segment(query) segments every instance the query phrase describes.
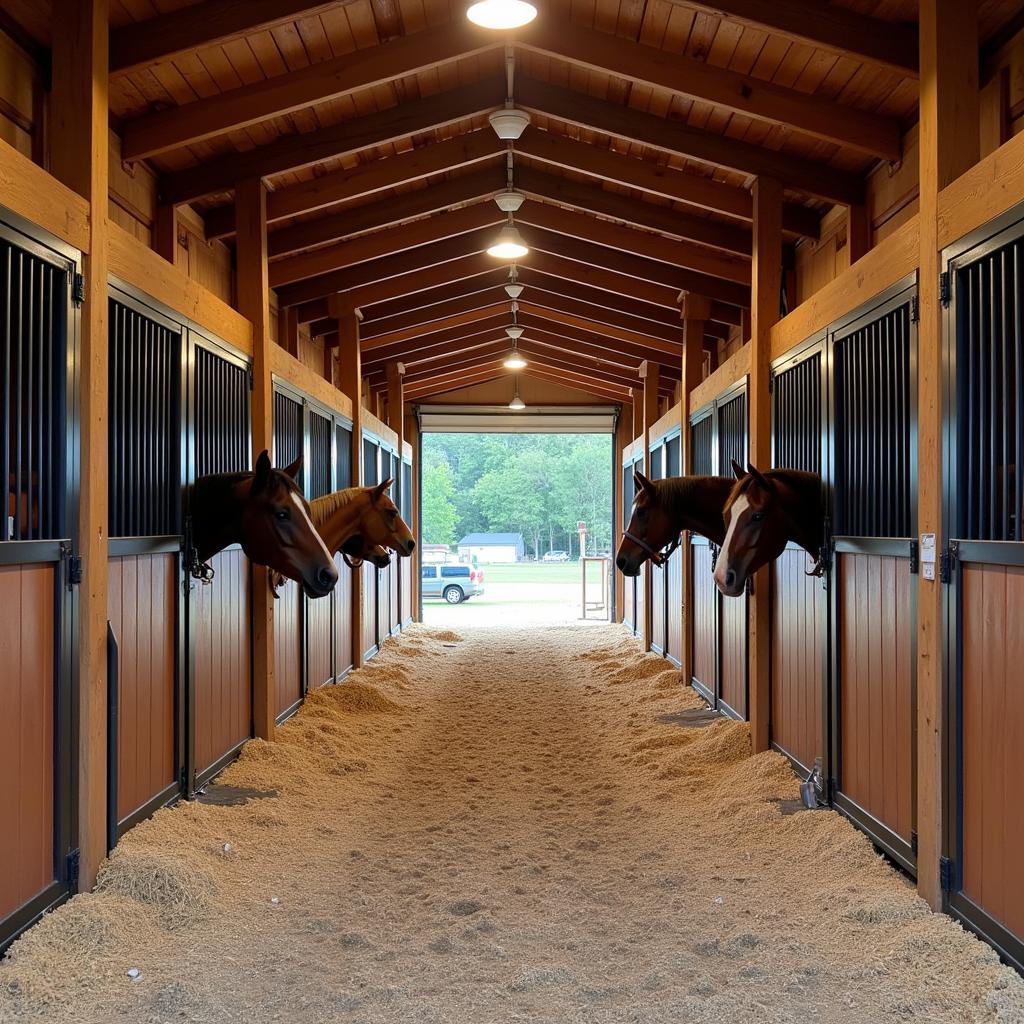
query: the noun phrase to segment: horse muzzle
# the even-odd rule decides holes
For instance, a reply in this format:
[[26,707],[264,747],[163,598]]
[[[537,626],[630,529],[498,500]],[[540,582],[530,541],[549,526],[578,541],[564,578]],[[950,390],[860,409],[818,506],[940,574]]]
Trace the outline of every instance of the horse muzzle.
[[733,598],[740,596],[745,592],[747,575],[742,574],[731,568],[719,570],[717,567],[713,577],[717,588],[724,596]]
[[314,599],[326,596],[334,589],[339,577],[338,571],[333,562],[318,568],[311,576],[303,578],[303,589],[307,596]]

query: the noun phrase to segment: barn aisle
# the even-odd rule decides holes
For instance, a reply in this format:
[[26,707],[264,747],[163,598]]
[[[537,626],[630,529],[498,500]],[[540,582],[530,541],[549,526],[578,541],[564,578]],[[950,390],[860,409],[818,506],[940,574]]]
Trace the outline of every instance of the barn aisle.
[[266,794],[239,806],[183,804],[133,831],[104,870],[99,894],[79,897],[24,936],[0,968],[0,1021],[391,1022],[742,1022],[1017,1021],[1024,1019],[1024,983],[948,918],[929,914],[910,885],[874,855],[868,842],[832,812],[781,814],[798,792],[788,766],[776,754],[747,758],[745,726],[722,720],[701,728],[678,725],[678,713],[698,704],[663,660],[640,656],[633,640],[615,628],[583,626],[452,634],[417,626],[343,686],[318,692],[272,745],[254,741],[222,781]]

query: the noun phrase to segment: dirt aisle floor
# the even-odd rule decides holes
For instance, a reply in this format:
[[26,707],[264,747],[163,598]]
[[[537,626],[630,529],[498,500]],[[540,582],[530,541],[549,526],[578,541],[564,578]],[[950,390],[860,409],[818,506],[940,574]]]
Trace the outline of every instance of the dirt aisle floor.
[[251,743],[223,781],[279,794],[238,806],[183,804],[132,831],[104,870],[98,893],[78,897],[26,934],[0,966],[0,1021],[7,1022],[468,1022],[615,1022],[959,1022],[1024,1020],[1024,983],[984,946],[945,917],[929,914],[906,880],[886,866],[862,836],[831,811],[781,815],[778,800],[796,798],[797,784],[782,757],[749,757],[746,727],[723,720],[699,729],[658,720],[699,703],[664,660],[646,656],[618,628],[581,626],[449,634],[417,626],[344,685],[317,692],[273,744]]

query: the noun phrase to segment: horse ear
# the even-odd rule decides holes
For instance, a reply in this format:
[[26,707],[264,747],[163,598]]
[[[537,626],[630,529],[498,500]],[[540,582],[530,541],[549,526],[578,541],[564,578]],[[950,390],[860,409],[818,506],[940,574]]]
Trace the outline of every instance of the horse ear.
[[735,477],[737,480],[741,480],[746,475],[745,472],[735,459],[730,459],[731,466]]
[[303,456],[300,454],[294,461],[282,470],[286,475],[295,480],[303,462]]
[[770,489],[771,485],[765,476],[750,463],[748,462],[747,470],[750,474],[760,485],[766,489]]
[[258,492],[266,487],[269,481],[272,467],[268,451],[264,449],[258,457],[255,466],[253,482],[251,490],[254,493]]
[[654,490],[650,480],[643,475],[639,470],[634,470],[634,480],[637,486],[644,491],[653,494]]
[[377,485],[376,486],[373,491],[373,500],[375,501],[385,494],[385,493],[391,486],[393,482],[393,478],[389,478]]

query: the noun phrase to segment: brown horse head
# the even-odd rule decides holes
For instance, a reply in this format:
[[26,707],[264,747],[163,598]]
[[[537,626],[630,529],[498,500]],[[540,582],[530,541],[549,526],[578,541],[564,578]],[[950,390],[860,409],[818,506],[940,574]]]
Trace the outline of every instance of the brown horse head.
[[341,550],[351,567],[356,568],[364,561],[368,561],[378,568],[383,569],[389,566],[391,559],[389,551],[381,545],[369,545],[362,535],[357,534],[350,538],[342,545]]
[[409,527],[402,518],[396,505],[386,493],[394,481],[391,477],[377,485],[369,488],[369,509],[361,516],[358,531],[368,545],[388,548],[396,552],[402,557],[411,556],[415,547],[415,540]]
[[238,518],[241,546],[251,560],[300,583],[307,595],[313,598],[325,596],[333,589],[338,579],[337,567],[310,519],[308,505],[294,479],[301,464],[301,457],[282,471],[272,468],[268,453],[263,450],[258,459],[248,487],[241,483],[236,492],[241,502]]
[[638,576],[645,561],[650,558],[654,564],[659,565],[664,561],[663,550],[678,539],[681,529],[668,503],[659,496],[659,484],[648,479],[641,472],[634,470],[635,493],[630,521],[616,552],[616,565],[624,575],[632,577]]
[[[726,530],[725,538],[716,560],[714,579],[717,587],[724,596],[735,597],[744,593],[747,582],[759,569],[779,556],[790,541],[797,542],[817,558],[821,541],[820,478],[813,474],[792,470],[774,470],[763,474],[749,463],[746,472],[733,459],[732,466],[736,480],[725,506],[724,515]],[[816,563],[816,574],[820,574],[820,563]]]

